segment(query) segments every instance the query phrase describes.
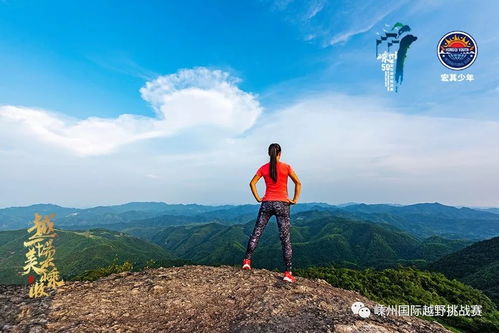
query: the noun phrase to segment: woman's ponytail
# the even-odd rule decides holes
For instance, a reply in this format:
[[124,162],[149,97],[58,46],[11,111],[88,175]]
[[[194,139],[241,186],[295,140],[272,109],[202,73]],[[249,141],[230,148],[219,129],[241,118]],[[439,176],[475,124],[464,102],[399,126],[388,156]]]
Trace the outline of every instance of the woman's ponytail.
[[268,151],[270,158],[270,177],[275,181],[273,182],[277,182],[277,155],[281,152],[281,148],[279,144],[275,143],[273,143],[269,146]]

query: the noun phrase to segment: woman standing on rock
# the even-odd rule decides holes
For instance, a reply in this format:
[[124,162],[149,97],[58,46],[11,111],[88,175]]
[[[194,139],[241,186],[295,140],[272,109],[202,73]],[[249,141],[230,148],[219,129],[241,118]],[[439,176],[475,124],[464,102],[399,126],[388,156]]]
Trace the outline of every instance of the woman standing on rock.
[[[256,223],[253,231],[248,243],[246,252],[243,262],[243,269],[251,269],[251,257],[256,247],[260,237],[269,220],[272,215],[276,216],[283,253],[283,257],[286,268],[284,273],[283,280],[290,282],[295,282],[295,277],[292,275],[291,268],[292,251],[290,237],[290,204],[297,204],[301,189],[301,184],[296,174],[290,165],[280,161],[281,153],[281,149],[280,145],[276,143],[272,143],[267,150],[270,157],[270,162],[263,165],[259,168],[250,183],[252,193],[257,201],[261,203]],[[260,198],[257,191],[256,184],[261,177],[265,179],[266,189],[264,197]],[[287,182],[288,176],[292,179],[295,184],[295,190],[293,200],[288,199]]]

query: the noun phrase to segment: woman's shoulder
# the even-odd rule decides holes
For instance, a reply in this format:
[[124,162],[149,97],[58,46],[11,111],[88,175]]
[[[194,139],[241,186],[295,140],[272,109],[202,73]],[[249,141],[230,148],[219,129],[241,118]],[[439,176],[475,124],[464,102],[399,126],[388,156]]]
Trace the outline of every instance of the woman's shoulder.
[[294,170],[290,163],[280,162],[282,163],[281,166],[282,169],[287,171],[289,173],[293,172]]
[[266,163],[262,165],[261,165],[258,170],[266,170],[264,169],[269,168],[270,163]]
[[279,161],[279,162],[283,167],[287,167],[286,168],[291,166],[291,165],[285,162],[283,162]]

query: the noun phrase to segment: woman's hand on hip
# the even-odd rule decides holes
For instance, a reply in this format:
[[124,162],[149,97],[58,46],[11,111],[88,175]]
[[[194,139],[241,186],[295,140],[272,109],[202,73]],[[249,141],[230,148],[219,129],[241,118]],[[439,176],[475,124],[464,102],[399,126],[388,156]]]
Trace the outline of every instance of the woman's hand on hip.
[[295,204],[298,202],[295,200],[288,199],[289,203],[291,204]]

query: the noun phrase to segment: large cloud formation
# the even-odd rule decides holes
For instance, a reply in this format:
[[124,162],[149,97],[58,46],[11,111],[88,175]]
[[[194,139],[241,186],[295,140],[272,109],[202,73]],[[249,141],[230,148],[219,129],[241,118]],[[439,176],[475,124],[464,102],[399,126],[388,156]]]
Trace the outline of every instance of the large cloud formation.
[[183,69],[174,74],[161,76],[147,83],[140,91],[142,98],[151,104],[157,117],[148,117],[130,114],[123,114],[115,118],[90,117],[86,119],[77,119],[45,110],[16,106],[0,106],[0,121],[12,128],[16,125],[20,132],[27,132],[42,141],[60,146],[81,156],[100,155],[115,151],[125,144],[151,138],[171,136],[189,128],[204,126],[211,126],[228,136],[240,134],[253,125],[260,114],[262,110],[255,96],[237,88],[238,79],[223,71],[200,67],[192,69]]
[[[267,148],[271,142],[279,142],[283,149],[283,160],[293,165],[303,184],[301,201],[320,201],[334,203],[353,201],[407,203],[437,201],[448,204],[479,205],[496,205],[499,200],[499,122],[404,113],[391,102],[376,96],[353,96],[327,92],[307,96],[284,107],[262,112],[257,97],[238,88],[237,79],[221,71],[198,68],[160,77],[146,84],[139,93],[154,108],[155,118],[124,114],[114,119],[92,118],[80,120],[42,110],[5,106],[0,108],[0,180],[0,201],[8,205],[21,205],[42,202],[50,202],[71,206],[114,204],[130,201],[161,201],[183,203],[227,204],[254,202],[247,184],[260,165],[268,161]],[[263,195],[262,182],[258,184]]]

